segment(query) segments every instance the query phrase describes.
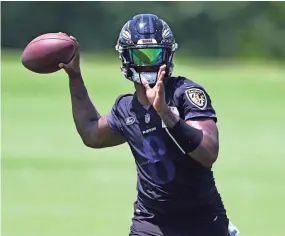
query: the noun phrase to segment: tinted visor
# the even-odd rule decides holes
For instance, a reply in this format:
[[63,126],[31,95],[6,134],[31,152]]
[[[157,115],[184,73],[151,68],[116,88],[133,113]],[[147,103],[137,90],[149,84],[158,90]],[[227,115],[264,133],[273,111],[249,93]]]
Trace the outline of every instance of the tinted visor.
[[129,50],[131,61],[132,64],[136,66],[159,66],[166,62],[166,49],[164,48],[137,48],[135,49],[131,49]]

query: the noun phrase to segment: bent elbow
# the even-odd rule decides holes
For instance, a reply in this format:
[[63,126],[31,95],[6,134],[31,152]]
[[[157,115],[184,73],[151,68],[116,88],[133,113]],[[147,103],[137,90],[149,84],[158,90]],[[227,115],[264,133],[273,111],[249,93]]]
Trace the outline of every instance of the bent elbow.
[[211,153],[210,155],[209,153],[205,159],[205,165],[210,166],[212,166],[216,161],[218,157],[218,153]]
[[88,148],[98,149],[103,148],[103,145],[99,143],[89,142],[85,140],[82,139],[83,142],[85,146],[90,147]]
[[100,139],[96,140],[93,140],[87,137],[81,136],[82,141],[84,145],[90,148],[97,149],[103,148],[103,142],[100,142]]
[[214,150],[215,149],[207,149],[209,150],[204,150],[198,154],[198,158],[197,158],[202,165],[206,167],[212,167],[212,166],[216,161],[218,157],[218,149]]
[[204,157],[205,157],[204,159],[206,163],[208,166],[212,166],[216,161],[218,157],[219,151],[219,142],[213,142],[207,146],[209,147],[204,149],[205,153]]

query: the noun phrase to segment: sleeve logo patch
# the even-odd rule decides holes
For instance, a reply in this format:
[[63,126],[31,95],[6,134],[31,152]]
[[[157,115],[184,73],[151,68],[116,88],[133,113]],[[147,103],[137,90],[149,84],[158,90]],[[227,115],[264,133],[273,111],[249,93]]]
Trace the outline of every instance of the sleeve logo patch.
[[204,91],[198,88],[190,88],[185,91],[185,92],[188,99],[193,105],[202,110],[206,108],[207,104],[207,99]]

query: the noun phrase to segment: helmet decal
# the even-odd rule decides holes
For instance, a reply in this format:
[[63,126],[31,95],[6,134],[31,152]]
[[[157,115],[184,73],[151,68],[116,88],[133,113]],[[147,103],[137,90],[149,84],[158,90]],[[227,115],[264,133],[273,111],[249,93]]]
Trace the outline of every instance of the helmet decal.
[[171,31],[168,25],[162,20],[163,24],[163,28],[162,35],[163,39],[166,39],[170,37],[171,33]]

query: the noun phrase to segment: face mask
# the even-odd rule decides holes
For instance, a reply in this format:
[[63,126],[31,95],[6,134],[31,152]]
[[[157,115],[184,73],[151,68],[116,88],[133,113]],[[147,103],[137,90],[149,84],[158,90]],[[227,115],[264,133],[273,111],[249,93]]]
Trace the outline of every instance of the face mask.
[[132,80],[133,81],[137,83],[141,84],[141,80],[143,79],[147,80],[147,82],[151,85],[152,85],[156,84],[157,80],[158,73],[156,72],[136,72],[135,69],[131,68],[130,69],[133,73],[131,74],[133,74],[131,78]]

